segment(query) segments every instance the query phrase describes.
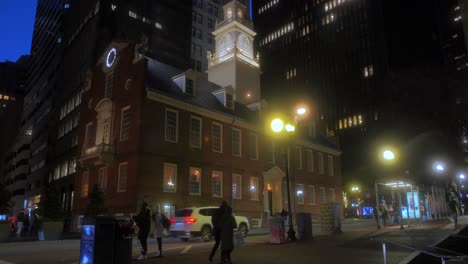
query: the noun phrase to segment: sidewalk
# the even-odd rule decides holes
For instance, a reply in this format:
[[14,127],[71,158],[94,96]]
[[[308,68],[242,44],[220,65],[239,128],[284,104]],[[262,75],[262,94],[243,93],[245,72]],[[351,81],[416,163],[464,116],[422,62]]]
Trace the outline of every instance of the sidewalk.
[[[246,241],[246,246],[233,250],[232,257],[234,263],[283,263],[294,262],[294,264],[309,263],[383,263],[382,248],[382,239],[390,240],[417,248],[421,248],[432,245],[453,232],[453,226],[447,219],[428,222],[400,230],[398,225],[379,229],[374,226],[360,229],[356,231],[350,231],[335,235],[314,235],[314,240],[300,241],[278,245],[268,244],[268,235],[249,237]],[[155,259],[150,259],[140,262],[145,264],[158,263],[207,263],[207,258],[212,242],[207,247],[196,251],[182,253]],[[388,263],[398,263],[405,260],[413,251],[389,245],[387,249],[388,255]],[[219,251],[218,258],[214,263],[219,261]]]

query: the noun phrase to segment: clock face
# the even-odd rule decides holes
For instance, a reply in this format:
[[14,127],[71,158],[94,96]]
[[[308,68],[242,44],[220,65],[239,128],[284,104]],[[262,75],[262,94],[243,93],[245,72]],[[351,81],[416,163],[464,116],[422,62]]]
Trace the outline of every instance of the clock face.
[[112,48],[107,55],[106,64],[107,67],[111,67],[114,63],[116,59],[116,49],[114,48]]
[[228,9],[227,13],[227,17],[230,18],[232,17],[232,10],[230,9]]

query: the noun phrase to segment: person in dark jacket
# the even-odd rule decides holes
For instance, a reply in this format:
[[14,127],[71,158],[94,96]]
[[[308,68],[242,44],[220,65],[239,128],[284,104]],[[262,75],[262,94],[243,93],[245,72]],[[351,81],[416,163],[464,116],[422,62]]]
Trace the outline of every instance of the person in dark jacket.
[[213,228],[213,233],[215,237],[215,243],[209,256],[209,261],[212,262],[214,256],[220,244],[221,238],[221,228],[222,224],[221,219],[225,212],[226,208],[227,207],[228,207],[227,201],[223,200],[219,208],[216,210],[211,219]]
[[138,260],[142,260],[146,258],[147,248],[147,241],[150,230],[151,220],[151,215],[150,210],[148,207],[148,203],[144,202],[138,215],[134,217],[133,218],[137,225],[139,229],[138,233],[138,237],[140,244],[140,249],[141,255],[136,259]]
[[231,260],[231,253],[234,248],[233,237],[233,233],[237,226],[236,220],[232,214],[232,208],[229,206],[227,206],[224,213],[222,217],[221,232],[221,251],[222,249],[221,262],[223,264],[228,264],[232,263]]

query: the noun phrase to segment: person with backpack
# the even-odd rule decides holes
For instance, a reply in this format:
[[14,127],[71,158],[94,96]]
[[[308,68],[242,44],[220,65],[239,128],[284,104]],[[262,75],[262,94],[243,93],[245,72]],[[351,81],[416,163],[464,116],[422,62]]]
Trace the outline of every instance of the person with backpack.
[[227,201],[223,200],[220,206],[214,213],[211,220],[212,222],[213,229],[213,233],[215,237],[215,243],[209,256],[209,261],[212,262],[214,256],[220,244],[221,240],[222,219],[223,214],[224,215],[225,211],[228,206]]
[[143,202],[142,206],[138,215],[132,218],[135,222],[139,229],[138,233],[138,237],[140,244],[140,249],[141,255],[136,259],[139,260],[143,260],[146,258],[147,248],[147,241],[150,230],[151,220],[151,215],[150,211],[146,202]]
[[153,212],[152,217],[154,224],[154,237],[157,241],[158,247],[159,254],[158,252],[158,257],[162,257],[162,238],[164,234],[164,229],[165,229],[169,230],[170,224],[170,222],[166,215],[165,215],[160,212],[160,208],[159,204],[153,205],[153,209],[152,207]]
[[234,229],[237,229],[237,224],[235,219],[232,213],[232,209],[230,206],[226,206],[225,212],[221,217],[221,251],[222,249],[221,262],[223,264],[232,264],[231,257],[231,252],[233,251],[234,247],[233,237]]

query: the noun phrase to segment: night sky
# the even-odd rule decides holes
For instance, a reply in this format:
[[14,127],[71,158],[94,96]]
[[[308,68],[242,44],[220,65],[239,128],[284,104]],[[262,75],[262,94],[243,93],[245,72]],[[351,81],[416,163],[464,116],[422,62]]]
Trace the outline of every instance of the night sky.
[[31,42],[35,16],[37,0],[8,0],[6,1],[2,1],[2,5],[0,9],[0,62],[7,61],[5,60],[15,61],[22,55],[30,53]]

